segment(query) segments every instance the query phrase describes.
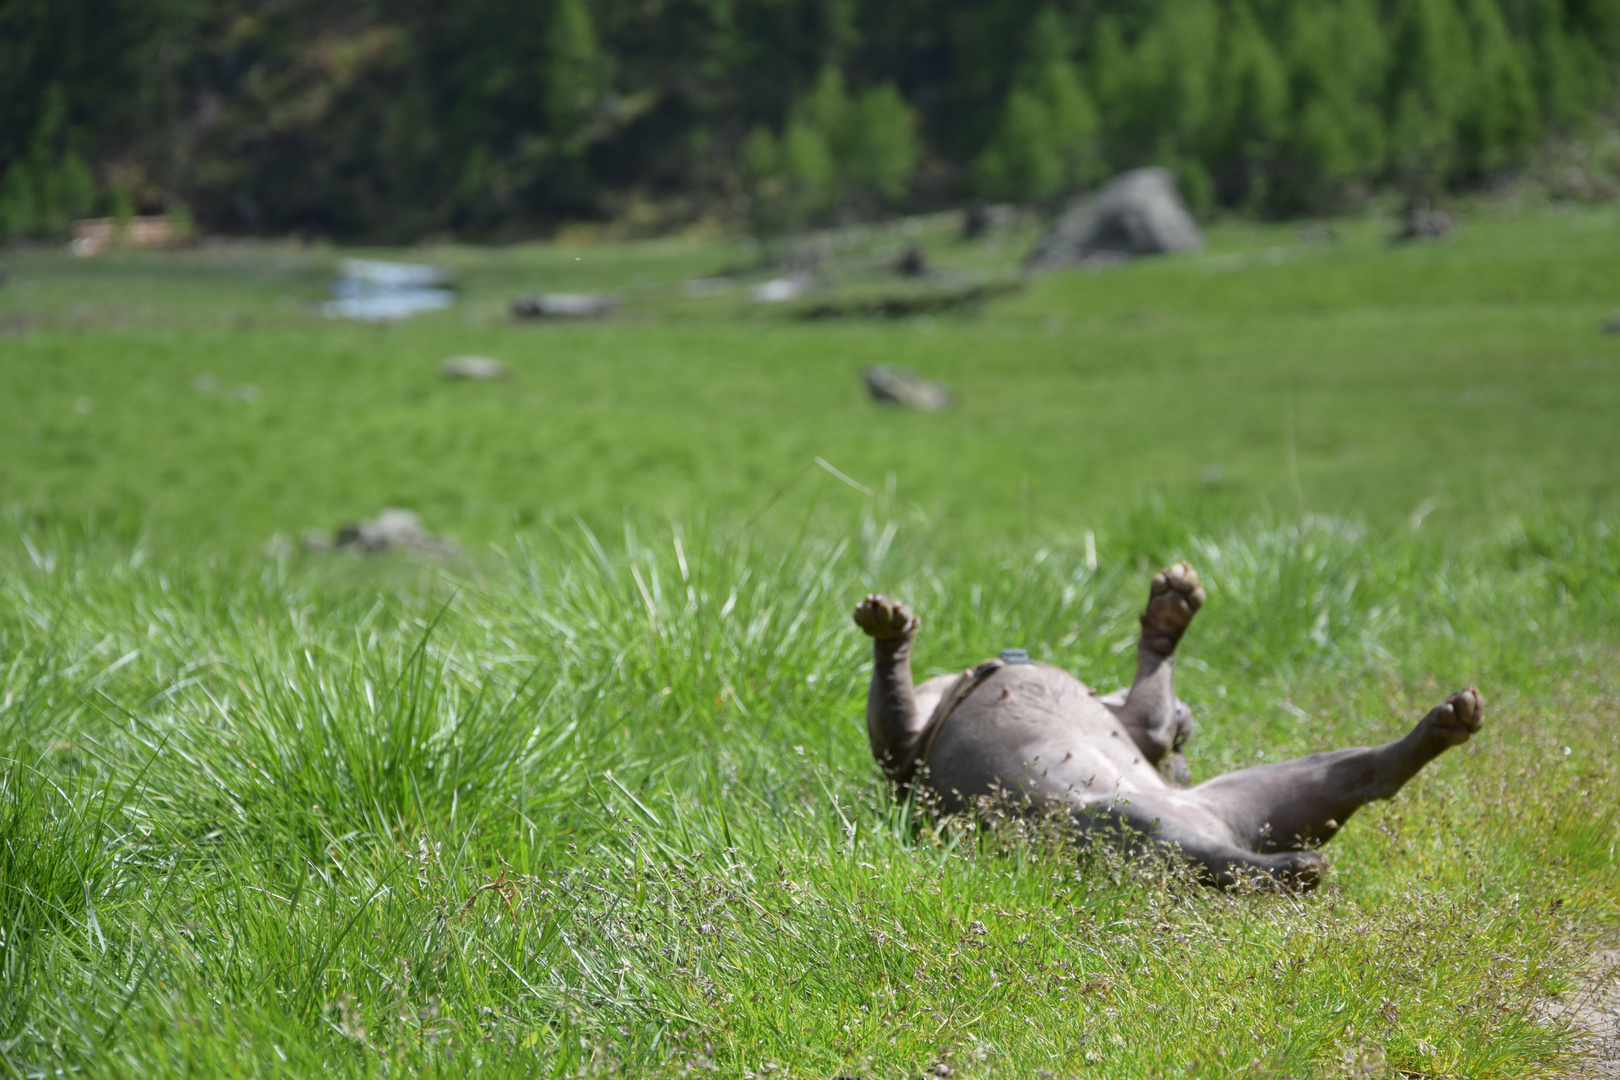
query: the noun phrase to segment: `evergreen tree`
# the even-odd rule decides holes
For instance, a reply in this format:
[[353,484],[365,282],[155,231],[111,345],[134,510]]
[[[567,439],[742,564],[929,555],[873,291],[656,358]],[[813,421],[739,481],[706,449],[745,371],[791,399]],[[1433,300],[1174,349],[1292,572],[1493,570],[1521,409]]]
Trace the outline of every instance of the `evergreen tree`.
[[1049,113],[1040,99],[1030,92],[1015,88],[1008,96],[991,142],[974,162],[975,187],[986,196],[1014,201],[1041,200],[1053,195],[1062,184],[1064,176],[1063,162],[1051,133],[1052,125]]
[[851,103],[846,92],[842,72],[829,64],[821,69],[811,90],[795,107],[792,112],[794,118],[807,127],[820,133],[827,141],[832,152],[840,159],[846,159],[854,150],[849,140]]
[[1474,82],[1469,31],[1450,0],[1406,0],[1394,37],[1387,100],[1391,162],[1399,179],[1408,189],[1432,191],[1443,185],[1457,163],[1457,123]]
[[1275,179],[1272,207],[1285,211],[1333,209],[1349,184],[1381,173],[1385,156],[1383,118],[1376,105],[1386,78],[1387,46],[1369,0],[1345,0],[1341,3],[1299,4],[1290,9],[1286,32],[1286,51],[1292,111]]
[[884,84],[861,95],[847,112],[842,143],[844,156],[838,163],[838,169],[849,187],[890,204],[898,203],[905,194],[916,168],[918,157],[914,117],[893,84]]
[[[1599,51],[1602,31],[1592,36],[1572,17],[1565,0],[1513,0],[1508,13],[1524,45],[1523,54],[1536,95],[1540,115],[1551,127],[1568,130],[1588,120],[1593,105],[1601,101],[1612,86],[1614,53],[1606,63]],[[1589,10],[1615,7],[1611,0],[1601,4],[1591,2],[1581,5]],[[1600,27],[1608,21],[1600,15],[1598,22]]]
[[792,121],[788,126],[782,141],[783,162],[790,202],[790,218],[796,228],[801,227],[807,218],[833,205],[841,194],[836,162],[827,137],[814,127],[802,121]]
[[1193,192],[1208,189],[1208,173],[1196,157],[1210,117],[1220,34],[1219,12],[1213,0],[1162,0],[1137,42],[1125,47],[1117,23],[1099,20],[1095,79],[1099,109],[1105,121],[1106,152],[1115,168],[1155,162],[1175,168]]
[[1464,169],[1475,174],[1492,171],[1523,157],[1538,133],[1537,105],[1530,77],[1494,0],[1465,0],[1464,14],[1473,46],[1473,85],[1462,106],[1458,120],[1459,151]]
[[976,187],[985,195],[1016,200],[1040,200],[1095,179],[1101,170],[1097,146],[1098,115],[1073,63],[1071,39],[1056,9],[1043,8],[1032,22],[1025,49],[1025,61],[1017,72],[990,140],[974,165]]
[[749,199],[750,223],[756,234],[769,237],[802,229],[814,215],[832,205],[834,189],[834,163],[825,138],[803,120],[791,120],[779,142],[764,126],[754,128],[745,142],[742,161],[742,177]]
[[0,240],[16,239],[33,235],[37,231],[39,218],[33,182],[26,164],[20,160],[12,164],[0,179]]
[[1224,27],[1222,52],[1215,79],[1215,107],[1205,159],[1212,166],[1221,202],[1256,209],[1265,201],[1269,177],[1284,133],[1289,110],[1289,87],[1286,71],[1244,0],[1239,0],[1228,11]]
[[73,219],[85,216],[95,204],[96,182],[85,160],[72,147],[74,133],[67,129],[67,97],[60,86],[51,86],[43,97],[43,109],[24,156],[12,162],[0,182],[0,238],[35,236],[58,236],[66,233]]
[[842,72],[829,65],[821,70],[810,92],[793,108],[784,141],[789,170],[802,193],[807,214],[822,212],[852,196],[866,201],[895,202],[905,195],[919,156],[913,114],[892,84],[879,85],[853,99],[846,92]]
[[543,85],[545,108],[551,134],[570,154],[581,150],[584,130],[597,106],[601,90],[601,64],[590,14],[584,0],[556,0],[545,38],[543,60]]
[[1094,28],[1092,54],[1088,70],[1094,99],[1097,105],[1103,138],[1111,159],[1117,159],[1118,151],[1125,141],[1125,118],[1130,90],[1130,56],[1119,19],[1111,14],[1100,17]]
[[68,149],[60,159],[43,171],[43,180],[39,183],[41,224],[46,232],[58,235],[67,233],[73,220],[87,216],[95,204],[96,188],[94,177],[85,161],[76,151]]

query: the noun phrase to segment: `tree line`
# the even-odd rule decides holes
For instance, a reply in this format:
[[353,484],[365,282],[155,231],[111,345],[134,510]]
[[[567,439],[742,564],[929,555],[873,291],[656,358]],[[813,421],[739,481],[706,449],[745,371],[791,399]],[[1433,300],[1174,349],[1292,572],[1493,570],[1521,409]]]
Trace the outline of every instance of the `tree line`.
[[1523,163],[1548,133],[1579,131],[1615,102],[1620,73],[1620,0],[645,0],[0,0],[0,237],[59,235],[74,217],[183,207],[211,230],[400,240],[432,235],[495,237],[532,234],[565,219],[746,220],[763,233],[849,217],[983,200],[1049,202],[1131,166],[1155,162],[1174,170],[1192,206],[1270,215],[1334,211],[1379,186],[1430,194],[1486,182]]

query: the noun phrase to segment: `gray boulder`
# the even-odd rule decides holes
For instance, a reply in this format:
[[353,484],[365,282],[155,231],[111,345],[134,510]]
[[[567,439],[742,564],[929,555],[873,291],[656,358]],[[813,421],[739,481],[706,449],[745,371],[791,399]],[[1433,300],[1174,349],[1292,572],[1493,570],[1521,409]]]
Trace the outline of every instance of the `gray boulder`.
[[[334,532],[307,529],[299,538],[305,550],[312,553],[343,551],[370,554],[399,551],[441,558],[456,558],[461,552],[453,542],[423,530],[419,516],[412,511],[396,508],[385,508],[374,518],[343,525]],[[265,548],[267,555],[278,557],[292,550],[290,540],[278,533]]]
[[498,360],[488,357],[472,355],[452,357],[440,364],[439,373],[442,378],[449,380],[494,381],[508,379],[511,373],[506,365]]
[[335,546],[372,554],[393,550],[410,550],[426,554],[450,557],[459,553],[455,545],[424,530],[417,514],[409,510],[385,507],[376,518],[342,526],[334,537]]
[[539,294],[514,301],[511,307],[512,316],[519,320],[556,318],[565,319],[600,318],[612,314],[619,306],[618,297],[607,293],[558,293]]
[[863,378],[868,391],[873,400],[881,403],[894,404],[926,411],[940,411],[951,405],[951,395],[944,386],[922,378],[907,368],[880,365],[864,369]]
[[1390,239],[1393,244],[1417,240],[1445,239],[1452,235],[1454,227],[1452,220],[1444,211],[1432,208],[1427,198],[1419,196],[1412,199],[1402,228]]
[[1054,269],[1114,260],[1118,257],[1194,251],[1203,248],[1203,235],[1178,193],[1173,174],[1162,168],[1141,168],[1117,176],[1092,195],[1075,203],[1053,226],[1025,262],[1028,269]]

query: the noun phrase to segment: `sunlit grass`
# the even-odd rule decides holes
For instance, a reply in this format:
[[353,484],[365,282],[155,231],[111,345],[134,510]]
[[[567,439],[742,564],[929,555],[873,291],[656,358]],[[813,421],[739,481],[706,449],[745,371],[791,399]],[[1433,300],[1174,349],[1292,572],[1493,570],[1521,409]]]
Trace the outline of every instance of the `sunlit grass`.
[[[4,952],[3,1059],[14,1072],[388,1075],[425,1070],[527,1076],[582,1072],[912,1076],[943,1063],[962,1075],[1556,1075],[1567,1038],[1535,1017],[1536,1001],[1569,985],[1580,934],[1620,918],[1614,739],[1620,535],[1612,518],[1549,518],[1467,546],[1319,520],[1304,527],[1264,519],[1191,530],[1173,514],[1144,511],[1099,534],[1095,570],[1081,549],[1035,542],[944,555],[868,517],[841,544],[776,545],[703,529],[634,531],[607,545],[574,528],[525,545],[471,574],[399,563],[183,561],[109,542],[32,535],[4,565],[0,612]],[[1194,773],[1398,735],[1448,689],[1477,682],[1491,702],[1483,735],[1430,767],[1394,801],[1366,808],[1330,847],[1336,875],[1314,896],[1220,895],[1159,868],[1076,854],[1065,837],[1001,825],[941,827],[894,805],[875,777],[860,725],[867,653],[846,612],[875,585],[909,598],[925,619],[919,666],[944,672],[1016,643],[1106,688],[1119,682],[1148,569],[1177,556],[1196,562],[1212,597],[1187,641],[1179,688],[1198,713]]]

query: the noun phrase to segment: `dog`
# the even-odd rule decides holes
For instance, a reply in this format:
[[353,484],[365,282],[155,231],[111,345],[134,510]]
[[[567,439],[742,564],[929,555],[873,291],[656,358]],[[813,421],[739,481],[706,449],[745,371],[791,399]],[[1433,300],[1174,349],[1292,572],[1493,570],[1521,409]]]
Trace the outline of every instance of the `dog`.
[[1391,797],[1427,763],[1480,731],[1484,706],[1477,688],[1462,689],[1428,712],[1407,735],[1380,746],[1345,749],[1247,768],[1189,787],[1182,747],[1192,728],[1191,712],[1174,690],[1174,652],[1207,596],[1196,573],[1183,562],[1154,575],[1141,621],[1136,677],[1127,692],[1102,698],[1070,673],[1012,650],[959,676],[940,676],[913,687],[909,658],[921,622],[906,605],[881,594],[870,595],[854,609],[854,622],[873,639],[874,663],[865,716],[873,757],[904,794],[916,787],[944,813],[962,812],[992,798],[1037,814],[1066,813],[1083,832],[1110,826],[1180,853],[1206,881],[1222,888],[1253,881],[1309,890],[1321,882],[1328,866],[1318,847],[1333,837],[1359,806]]

